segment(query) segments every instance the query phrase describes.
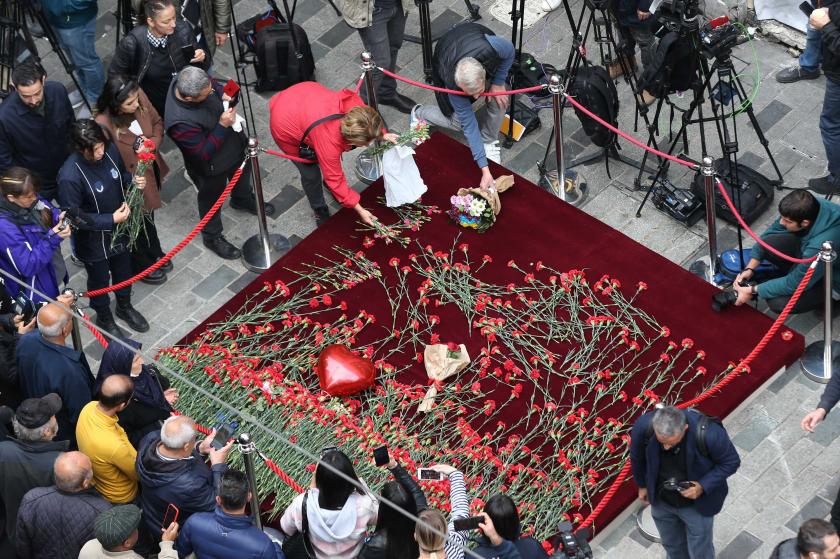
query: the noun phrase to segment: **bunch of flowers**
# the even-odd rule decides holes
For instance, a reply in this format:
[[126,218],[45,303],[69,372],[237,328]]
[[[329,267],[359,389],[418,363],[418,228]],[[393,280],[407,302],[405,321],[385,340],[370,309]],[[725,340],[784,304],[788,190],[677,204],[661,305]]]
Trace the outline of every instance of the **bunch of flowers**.
[[378,146],[370,150],[371,156],[380,156],[393,147],[398,146],[404,146],[415,147],[420,145],[430,138],[430,128],[428,123],[423,120],[419,120],[408,130],[399,135],[395,144],[388,142],[383,142]]
[[[433,216],[441,211],[435,206],[424,205],[420,199],[416,202],[391,208],[398,216],[396,223],[386,224],[376,220],[372,226],[359,222],[358,231],[371,233],[365,236],[362,242],[364,248],[371,248],[377,240],[381,240],[387,245],[395,242],[405,248],[410,244],[410,237],[403,233],[418,232],[423,224],[431,220]],[[379,201],[384,207],[386,200],[380,196]]]
[[451,207],[447,214],[453,222],[462,227],[475,229],[480,233],[484,232],[492,226],[495,221],[495,216],[492,208],[486,199],[476,194],[470,193],[462,195],[453,195],[450,199]]
[[[144,208],[144,195],[142,189],[138,188],[134,179],[125,194],[125,199],[130,211],[128,219],[115,225],[112,236],[112,248],[126,236],[128,250],[133,250],[136,246],[137,240],[141,234],[146,236],[146,220],[150,219],[150,215]],[[155,144],[151,139],[145,138],[141,144],[147,150],[137,154],[138,160],[134,177],[142,177],[155,160]]]

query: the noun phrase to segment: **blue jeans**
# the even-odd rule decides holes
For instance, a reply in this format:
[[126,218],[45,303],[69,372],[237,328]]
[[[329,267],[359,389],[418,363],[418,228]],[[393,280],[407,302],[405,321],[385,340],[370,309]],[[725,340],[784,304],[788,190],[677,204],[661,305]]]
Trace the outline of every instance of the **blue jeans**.
[[63,49],[76,67],[76,73],[82,92],[93,107],[105,83],[105,74],[102,62],[95,50],[96,28],[96,17],[79,28],[54,28]]
[[820,117],[819,126],[828,164],[829,173],[834,177],[840,176],[840,83],[836,82],[829,78],[826,82],[823,108]]
[[713,527],[714,517],[702,516],[694,506],[678,508],[660,502],[651,506],[652,516],[660,536],[662,546],[666,549],[667,559],[715,559],[713,536]]
[[799,67],[808,71],[818,71],[821,63],[821,32],[807,24],[806,42],[805,47],[799,58]]

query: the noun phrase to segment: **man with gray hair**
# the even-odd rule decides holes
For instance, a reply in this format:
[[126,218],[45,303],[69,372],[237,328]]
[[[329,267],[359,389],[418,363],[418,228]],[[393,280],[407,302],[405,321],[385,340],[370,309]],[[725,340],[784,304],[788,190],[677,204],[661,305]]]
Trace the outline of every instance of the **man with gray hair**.
[[18,557],[32,559],[76,559],[83,545],[94,536],[93,526],[97,516],[112,506],[97,491],[92,485],[93,473],[91,461],[85,454],[77,451],[59,454],[53,467],[55,486],[34,488],[25,494],[19,509],[15,541]]
[[[149,533],[157,535],[161,534],[163,518],[169,504],[173,504],[180,509],[178,521],[182,526],[192,513],[213,511],[215,507],[215,495],[222,473],[227,470],[226,461],[233,443],[226,441],[224,445],[217,449],[212,445],[216,433],[214,429],[199,445],[194,421],[187,416],[172,416],[165,421],[159,433],[150,433],[140,442],[136,465],[141,487],[140,498],[144,521]],[[210,466],[205,463],[205,459],[209,460]]]
[[728,491],[727,478],[736,472],[740,465],[738,453],[720,422],[693,409],[683,410],[673,406],[657,406],[656,412],[647,412],[638,419],[631,430],[630,457],[633,477],[638,487],[639,500],[651,506],[651,512],[668,559],[714,559],[713,526],[714,516],[721,510]]
[[505,82],[515,56],[515,49],[511,42],[496,35],[484,26],[471,22],[458,25],[444,35],[437,43],[433,58],[434,85],[449,89],[462,91],[467,95],[459,95],[436,92],[438,106],[416,105],[411,113],[411,126],[419,120],[424,120],[433,125],[464,132],[474,159],[482,174],[480,185],[483,189],[494,187],[494,180],[488,165],[488,159],[500,164],[501,158],[498,136],[509,101],[508,95],[485,97],[486,110],[479,119],[473,111],[472,103],[485,91],[502,92],[506,90]]
[[[171,83],[167,98],[164,125],[167,133],[182,153],[186,170],[196,187],[199,216],[203,218],[219,198],[229,181],[244,159],[247,142],[242,129],[241,122],[237,123],[236,107],[228,107],[229,97],[224,93],[222,85],[211,79],[203,69],[188,65],[180,71],[176,80]],[[208,222],[202,232],[204,245],[224,259],[239,259],[241,251],[224,238],[221,213],[217,212]],[[256,214],[256,202],[251,186],[250,165],[246,165],[236,185],[231,192],[231,207]],[[266,215],[274,215],[273,205],[265,204]]]
[[[37,316],[38,329],[23,336],[17,343],[17,363],[21,392],[25,398],[38,398],[51,393],[59,394],[63,404],[62,409],[55,414],[58,422],[58,432],[55,439],[71,441],[71,445],[75,447],[75,428],[79,415],[86,404],[91,401],[94,378],[84,353],[67,346],[67,339],[73,329],[70,311],[62,305],[51,303],[41,308]],[[65,305],[69,304],[72,296],[60,295],[57,300]]]
[[14,412],[8,407],[0,407],[0,423],[12,422],[16,438],[0,442],[0,497],[5,523],[0,525],[0,557],[15,557],[14,546],[14,539],[19,506],[25,494],[32,488],[47,486],[52,483],[53,464],[60,453],[68,449],[68,441],[52,441],[57,432],[56,414],[62,407],[61,398],[56,394],[49,394],[41,398],[32,398],[24,400]]

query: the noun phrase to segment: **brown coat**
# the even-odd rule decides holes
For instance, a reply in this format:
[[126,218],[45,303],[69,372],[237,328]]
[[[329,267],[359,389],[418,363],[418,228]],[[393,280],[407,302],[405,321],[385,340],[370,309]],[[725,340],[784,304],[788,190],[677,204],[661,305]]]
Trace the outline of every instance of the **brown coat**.
[[[118,138],[109,113],[106,111],[95,116],[95,120],[105,128],[106,134],[116,145],[127,169],[134,174],[139,159],[133,148],[136,135],[128,130],[122,130]],[[141,89],[139,97],[139,107],[133,116],[139,124],[144,136],[152,140],[159,147],[163,139],[164,128],[162,119],[152,105],[145,93]],[[156,183],[153,166],[149,166],[145,174],[147,186],[144,190],[144,206],[146,210],[154,210],[162,207],[160,192],[161,185]],[[161,153],[156,151],[156,159],[160,172],[161,183],[165,178],[169,169]]]

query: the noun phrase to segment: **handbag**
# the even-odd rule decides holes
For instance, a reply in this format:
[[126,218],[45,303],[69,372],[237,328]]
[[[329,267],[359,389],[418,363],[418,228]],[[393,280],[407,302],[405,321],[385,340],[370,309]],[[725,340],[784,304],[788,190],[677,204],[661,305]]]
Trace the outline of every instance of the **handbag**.
[[316,559],[309,537],[307,510],[308,490],[304,494],[302,505],[302,529],[284,540],[282,547],[282,551],[287,559]]
[[312,147],[305,143],[305,141],[308,135],[313,128],[325,122],[342,118],[346,113],[336,113],[317,120],[308,126],[305,131],[299,145],[299,157],[313,162],[317,161],[317,155]]

